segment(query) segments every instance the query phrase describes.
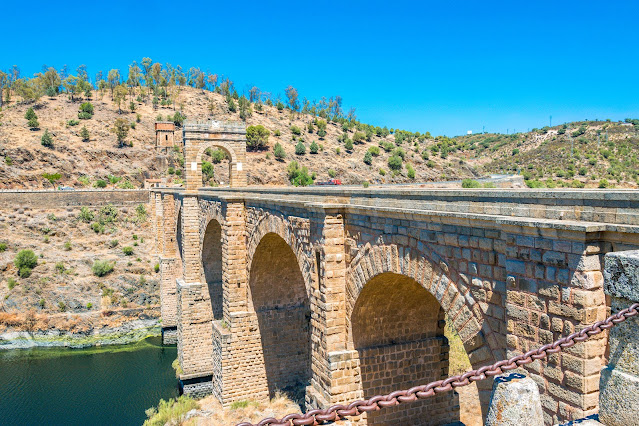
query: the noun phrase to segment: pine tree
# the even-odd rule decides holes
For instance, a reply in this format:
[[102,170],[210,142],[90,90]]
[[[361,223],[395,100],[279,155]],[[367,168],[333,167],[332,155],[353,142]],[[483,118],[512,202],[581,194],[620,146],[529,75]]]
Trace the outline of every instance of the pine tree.
[[80,136],[81,136],[83,141],[86,142],[90,140],[90,135],[88,129],[84,125],[80,131]]
[[45,129],[45,132],[41,138],[41,144],[46,147],[51,148],[53,147],[53,139],[51,135],[49,134],[48,129]]

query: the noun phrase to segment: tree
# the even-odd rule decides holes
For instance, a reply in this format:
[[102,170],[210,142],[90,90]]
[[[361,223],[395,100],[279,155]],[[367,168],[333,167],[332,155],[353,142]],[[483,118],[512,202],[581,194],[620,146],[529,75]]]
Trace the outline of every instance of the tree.
[[353,149],[353,142],[350,138],[346,138],[345,143],[345,149],[348,151],[352,151]]
[[319,148],[318,144],[314,141],[313,140],[310,146],[310,153],[312,154],[316,154],[319,152]]
[[286,88],[285,93],[289,107],[294,111],[299,111],[298,92],[293,86],[290,85]]
[[112,97],[113,99],[115,87],[119,85],[121,79],[119,70],[117,69],[111,69],[108,73],[107,77],[108,87],[110,88]]
[[8,74],[0,70],[0,108],[2,108],[3,104],[3,98],[4,100],[3,92],[6,85],[7,87],[8,79]]
[[297,161],[292,161],[287,168],[287,172],[289,179],[293,185],[298,186],[307,186],[313,184],[313,175],[309,175],[307,167],[300,168]]
[[32,107],[30,107],[26,112],[24,117],[28,120],[28,124],[29,128],[33,129],[37,129],[39,127],[39,123],[37,119],[37,115]]
[[15,258],[14,263],[18,271],[19,276],[25,278],[29,277],[33,268],[37,266],[37,257],[32,250],[20,250]]
[[125,86],[123,85],[119,85],[115,87],[113,94],[113,99],[116,104],[118,107],[118,113],[122,114],[121,113],[121,105],[124,100],[125,99],[127,94],[127,90]]
[[62,178],[60,173],[43,173],[42,176],[44,178],[50,182],[55,189],[55,183]]
[[306,153],[306,148],[303,142],[301,141],[299,141],[295,147],[295,151],[296,155],[305,155]]
[[48,129],[45,129],[45,132],[41,138],[41,144],[46,147],[51,148],[53,148],[53,139],[51,135],[49,134]]
[[370,165],[372,164],[372,155],[370,151],[367,151],[364,156],[363,161],[365,164]]
[[176,126],[181,127],[186,117],[180,111],[176,111],[172,118],[172,120]]
[[79,83],[78,85],[79,80],[78,77],[73,76],[69,76],[63,81],[63,85],[67,91],[71,96],[71,101],[74,102],[74,95],[80,92]]
[[115,122],[112,130],[115,134],[120,148],[124,146],[124,143],[129,131],[130,126],[127,120],[121,118],[117,118]]
[[[59,88],[62,83],[62,81],[58,73],[53,67],[49,67],[47,71],[44,73],[43,80],[45,86],[47,91],[48,91],[47,95],[51,96],[50,93],[53,93],[53,97],[54,96],[59,93]],[[50,92],[49,90],[50,89],[54,92]]]
[[393,154],[388,160],[388,165],[390,169],[396,171],[401,170],[403,161],[401,157],[397,155]]
[[275,158],[279,160],[284,160],[282,159],[286,158],[286,154],[281,144],[280,143],[276,143],[274,147],[274,154]]
[[82,141],[87,142],[90,140],[90,135],[88,129],[84,125],[80,131],[80,135],[82,139]]
[[251,104],[247,98],[243,95],[242,95],[239,100],[240,118],[245,121],[246,121],[246,119],[252,115],[252,111]]
[[259,150],[264,148],[267,144],[270,131],[262,125],[258,125],[254,126],[248,126],[246,131],[247,147],[251,150]]

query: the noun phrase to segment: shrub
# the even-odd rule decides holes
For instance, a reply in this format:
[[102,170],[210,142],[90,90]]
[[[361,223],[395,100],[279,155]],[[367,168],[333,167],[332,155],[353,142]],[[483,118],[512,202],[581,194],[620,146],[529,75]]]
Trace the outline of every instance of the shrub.
[[30,276],[32,270],[37,264],[37,257],[32,250],[20,250],[15,258],[14,263],[18,271],[19,276],[25,278]]
[[370,184],[368,181],[363,181],[362,184],[364,188],[368,188]]
[[416,176],[415,170],[412,166],[411,164],[407,164],[407,174],[408,178],[413,179],[415,179],[415,174]]
[[318,144],[314,141],[313,141],[310,146],[310,153],[312,154],[316,154],[319,152],[319,148]]
[[64,273],[66,270],[65,266],[63,262],[57,262],[55,265],[56,270],[60,273]]
[[33,108],[31,107],[29,107],[25,113],[24,117],[26,120],[30,120],[34,118],[37,118],[37,116]]
[[157,263],[154,265],[154,269],[155,273],[159,273],[160,269],[160,265],[161,264]]
[[427,151],[426,149],[422,151],[421,155],[422,159],[427,161],[428,159],[429,161],[429,154],[428,149]]
[[329,177],[331,178],[335,178],[337,174],[335,170],[333,169],[329,169],[328,172]]
[[348,151],[352,151],[353,149],[353,142],[350,138],[346,138],[345,143],[345,149]]
[[372,155],[370,151],[367,151],[364,156],[363,161],[365,164],[370,165],[372,164]]
[[481,187],[481,185],[478,181],[471,179],[467,178],[462,180],[462,188],[477,188]]
[[298,155],[305,155],[306,153],[306,148],[304,144],[300,140],[295,147],[295,154]]
[[599,181],[599,183],[598,187],[601,188],[607,188],[609,187],[609,183],[607,179],[604,178]]
[[64,250],[66,251],[70,251],[72,249],[72,245],[70,241],[66,241],[64,244]]
[[157,408],[154,407],[144,411],[148,418],[145,422],[143,426],[162,426],[166,424],[183,424],[186,414],[191,410],[199,408],[199,404],[194,400],[186,396],[182,395],[175,399],[170,399],[167,401],[161,399]]
[[519,154],[520,150],[517,148],[516,148],[512,150],[512,155],[514,156],[518,154]]
[[48,129],[45,129],[45,132],[41,138],[41,145],[50,148],[54,147],[53,146],[53,139],[51,135],[49,134]]
[[112,240],[111,240],[109,244],[111,248],[116,248],[119,243],[120,242],[116,239]]
[[295,135],[301,135],[301,129],[297,126],[294,125],[290,127],[291,132]]
[[104,233],[105,228],[104,225],[98,222],[95,222],[91,224],[91,226],[92,230],[97,233]]
[[322,129],[319,129],[317,133],[318,137],[320,137],[322,139],[325,137],[327,133],[326,130]]
[[281,136],[281,132],[279,129],[274,131],[274,136],[278,137]]
[[95,182],[94,186],[98,188],[106,188],[107,184],[108,183],[104,180],[100,179]]
[[122,248],[123,253],[128,256],[131,256],[133,253],[133,248],[129,246],[126,246]]
[[86,207],[82,207],[78,216],[79,219],[86,223],[89,223],[93,220],[94,216],[93,212]]
[[402,158],[396,155],[392,155],[388,160],[388,165],[391,170],[396,171],[401,170],[403,162]]
[[80,135],[82,139],[82,141],[86,142],[90,140],[90,135],[88,129],[84,125],[80,131]]
[[379,169],[379,173],[381,176],[385,176],[386,175],[386,171],[382,168]]
[[87,302],[86,308],[87,310],[91,310],[93,306],[93,305],[90,301],[88,304]]
[[310,186],[313,182],[313,177],[308,173],[308,169],[305,167],[300,168],[298,163],[295,160],[289,163],[287,168],[287,172],[289,179],[294,186]]
[[94,114],[94,109],[93,105],[89,102],[85,102],[80,105],[78,114],[78,118],[83,119],[91,119]]
[[427,167],[431,168],[435,167],[435,165],[434,161],[430,160],[429,160],[426,165],[427,165]]
[[286,154],[281,144],[280,143],[276,143],[274,147],[274,154],[275,158],[279,160],[284,160],[282,159],[286,158]]
[[392,154],[393,155],[401,157],[402,160],[404,160],[406,155],[405,150],[402,148],[399,147],[395,149]]
[[270,131],[260,124],[255,126],[248,126],[246,131],[247,147],[252,150],[256,150],[263,149],[267,144]]
[[385,152],[390,152],[393,150],[394,146],[393,144],[387,141],[385,141],[380,145],[382,149],[384,149]]
[[587,174],[588,170],[586,167],[581,167],[579,170],[579,175],[584,176]]
[[380,155],[380,151],[379,147],[375,146],[370,146],[367,151],[368,152],[373,156],[376,157]]
[[3,252],[7,250],[7,244],[5,243],[0,243],[0,252]]
[[353,142],[356,143],[363,143],[366,138],[366,137],[365,133],[361,132],[356,132],[353,136]]
[[535,180],[531,180],[525,181],[526,185],[530,188],[542,188],[545,186],[543,182],[536,179]]
[[92,267],[92,271],[95,276],[102,277],[108,274],[113,271],[114,267],[114,266],[111,262],[107,261],[96,260],[93,265]]
[[17,285],[17,281],[12,277],[11,276],[8,280],[7,285],[9,289],[10,290],[11,290]]

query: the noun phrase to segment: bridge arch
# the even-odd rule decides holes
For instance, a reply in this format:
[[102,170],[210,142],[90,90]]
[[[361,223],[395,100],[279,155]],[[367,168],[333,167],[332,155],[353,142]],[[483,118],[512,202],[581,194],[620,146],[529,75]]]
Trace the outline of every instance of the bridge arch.
[[[492,332],[487,321],[477,315],[478,309],[472,305],[462,292],[464,287],[458,284],[459,276],[430,246],[429,255],[417,249],[394,243],[392,239],[384,244],[364,246],[349,264],[346,283],[348,347],[358,353],[360,385],[363,396],[368,397],[448,377],[448,342],[443,332],[447,320],[459,335],[472,366],[476,368],[494,361],[494,352],[485,336]],[[435,425],[459,421],[458,397],[452,394],[446,397],[437,398],[368,415],[368,424],[390,424],[400,419],[407,424],[423,424],[424,413],[429,413]],[[479,389],[466,390],[476,395],[467,400],[471,405],[487,410],[490,383],[481,383]],[[421,421],[411,416],[421,416]]]
[[304,246],[300,243],[301,239],[296,234],[296,228],[291,222],[280,217],[269,213],[262,213],[256,225],[250,232],[247,247],[247,266],[250,268],[258,246],[265,236],[270,233],[276,234],[286,242],[294,254],[295,259],[302,274],[306,291],[309,298],[312,291],[313,281],[311,261]]
[[222,225],[215,219],[211,219],[206,226],[203,234],[203,238],[201,246],[201,258],[202,264],[200,281],[207,284],[211,305],[214,320],[221,320],[223,316],[223,282],[222,278],[223,274],[222,249]]
[[289,243],[276,233],[270,232],[264,235],[256,246],[250,263],[249,282],[249,312],[256,314],[263,359],[264,373],[267,383],[269,396],[273,397],[276,391],[281,390],[297,401],[303,403],[305,390],[311,379],[311,347],[310,304],[303,276],[296,259],[296,255]]

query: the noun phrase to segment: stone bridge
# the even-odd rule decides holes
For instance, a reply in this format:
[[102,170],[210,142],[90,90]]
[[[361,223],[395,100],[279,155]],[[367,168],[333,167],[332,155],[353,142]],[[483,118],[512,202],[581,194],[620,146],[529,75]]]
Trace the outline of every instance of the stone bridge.
[[[306,402],[307,408],[322,407],[421,384],[448,376],[448,343],[443,333],[446,322],[460,335],[473,368],[543,345],[605,317],[610,310],[603,291],[602,256],[610,252],[639,248],[639,192],[624,190],[447,190],[395,188],[272,188],[258,187],[204,188],[190,189],[152,189],[161,273],[162,322],[166,340],[177,339],[183,391],[194,395],[213,394],[226,406],[235,401],[249,399],[265,400],[281,389]],[[606,364],[607,338],[601,335],[525,367],[540,389],[546,425],[584,417],[598,410],[600,369]],[[361,424],[445,424],[459,419],[458,394],[451,392],[432,399],[370,413]],[[485,409],[490,396],[491,382],[479,382],[479,396]]]

